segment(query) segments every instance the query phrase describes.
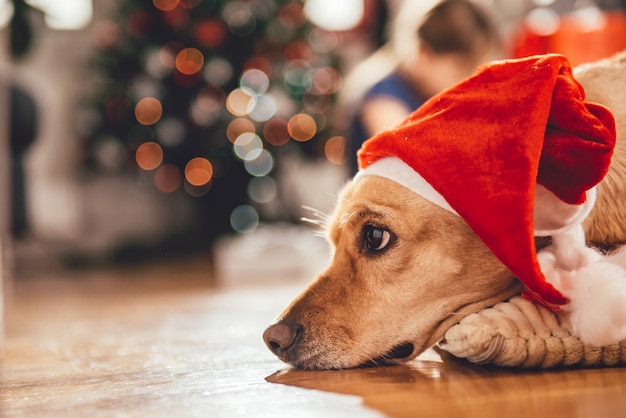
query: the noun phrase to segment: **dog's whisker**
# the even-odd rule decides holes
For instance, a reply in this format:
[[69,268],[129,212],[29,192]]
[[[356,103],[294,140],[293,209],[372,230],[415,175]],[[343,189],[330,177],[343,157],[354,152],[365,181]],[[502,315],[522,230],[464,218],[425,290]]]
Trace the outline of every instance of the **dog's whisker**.
[[302,217],[299,219],[303,222],[318,226],[324,227],[326,224],[324,220],[308,218],[306,217]]
[[324,221],[328,220],[329,215],[326,213],[316,208],[311,207],[303,204],[302,208],[309,211],[318,218]]
[[315,230],[314,229],[313,234],[314,236],[322,238],[326,238],[327,237],[325,229],[321,228],[319,228]]
[[329,215],[318,209],[309,206],[303,205],[302,208],[312,212],[313,217],[302,217],[299,219],[303,222],[313,225],[317,227],[314,231],[314,235],[322,238],[326,237],[326,231],[328,223]]

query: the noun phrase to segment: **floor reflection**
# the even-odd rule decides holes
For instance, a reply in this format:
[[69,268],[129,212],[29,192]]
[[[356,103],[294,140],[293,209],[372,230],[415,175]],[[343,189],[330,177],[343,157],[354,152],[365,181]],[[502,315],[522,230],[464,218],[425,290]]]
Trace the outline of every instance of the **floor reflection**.
[[266,377],[268,382],[361,397],[365,406],[375,409],[390,417],[414,417],[418,416],[441,417],[447,416],[496,417],[548,416],[555,417],[618,416],[626,407],[626,369],[601,369],[542,371],[521,371],[478,366],[447,358],[442,359],[433,350],[407,364],[401,366],[330,371],[308,371],[286,368]]

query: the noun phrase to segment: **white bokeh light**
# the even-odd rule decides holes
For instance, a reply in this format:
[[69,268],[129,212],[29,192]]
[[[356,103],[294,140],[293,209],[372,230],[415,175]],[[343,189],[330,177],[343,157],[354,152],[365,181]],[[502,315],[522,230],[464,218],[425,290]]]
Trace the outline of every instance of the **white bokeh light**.
[[257,134],[250,132],[244,132],[236,138],[233,146],[233,150],[236,156],[242,160],[247,161],[253,160],[260,156],[263,150],[263,143],[261,139]]
[[304,12],[310,21],[321,28],[332,31],[344,31],[352,29],[362,21],[364,13],[364,0],[307,0],[304,7]]
[[91,21],[93,17],[93,7],[92,0],[25,0],[30,5],[45,12],[45,21],[48,26],[53,29],[66,30],[76,30],[86,27]]

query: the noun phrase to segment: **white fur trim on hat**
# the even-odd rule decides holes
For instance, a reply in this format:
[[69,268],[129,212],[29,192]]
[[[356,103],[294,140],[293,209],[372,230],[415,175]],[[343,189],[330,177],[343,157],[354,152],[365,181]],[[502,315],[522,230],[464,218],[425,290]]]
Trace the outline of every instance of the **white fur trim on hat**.
[[398,157],[386,157],[380,159],[373,163],[365,169],[358,172],[354,178],[355,181],[367,175],[374,175],[390,179],[396,182],[433,203],[455,214],[458,214],[439,193],[417,172]]
[[596,201],[596,187],[589,189],[586,193],[586,201],[581,205],[569,204],[560,199],[553,193],[538,183],[535,188],[533,222],[534,232],[536,236],[550,236],[574,225],[581,223],[590,213]]

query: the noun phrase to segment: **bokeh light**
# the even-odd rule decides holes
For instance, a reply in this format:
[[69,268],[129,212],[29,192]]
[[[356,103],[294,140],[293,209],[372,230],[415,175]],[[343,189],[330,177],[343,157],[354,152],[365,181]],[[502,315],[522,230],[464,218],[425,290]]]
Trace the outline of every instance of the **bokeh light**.
[[162,11],[170,11],[176,8],[179,4],[179,0],[153,0],[153,5],[158,9]]
[[187,131],[187,126],[181,119],[173,117],[168,117],[163,119],[162,119],[156,127],[156,134],[160,143],[166,146],[173,147],[180,145],[185,140]]
[[226,102],[227,109],[235,116],[245,116],[249,114],[254,108],[256,104],[256,99],[252,92],[244,88],[235,88],[228,96]]
[[187,182],[194,186],[202,186],[210,182],[212,178],[213,174],[213,167],[211,163],[206,159],[202,157],[196,157],[189,161],[185,167],[185,178]]
[[287,90],[293,94],[301,94],[311,87],[312,83],[312,79],[309,65],[302,61],[293,61],[286,67],[284,74],[284,83]]
[[162,65],[168,68],[175,68],[177,54],[185,47],[179,42],[168,42],[160,48],[159,53],[159,57]]
[[560,28],[560,19],[557,13],[552,8],[546,7],[539,7],[529,12],[526,18],[526,23],[531,30],[538,35],[549,36],[555,33]]
[[346,31],[352,29],[360,23],[365,13],[365,7],[363,0],[309,0],[305,2],[304,11],[307,17],[316,25],[328,31]]
[[331,32],[323,30],[319,28],[313,28],[309,33],[307,38],[308,42],[312,49],[318,53],[323,54],[328,54],[333,52],[337,47],[339,43],[339,35],[335,32]]
[[248,195],[251,200],[257,203],[268,203],[273,200],[276,196],[277,191],[277,187],[275,181],[271,177],[265,176],[260,177],[254,177],[249,181],[247,189]]
[[158,99],[151,97],[147,97],[142,99],[136,104],[135,109],[135,116],[138,122],[143,125],[152,125],[158,122],[162,115],[163,110],[161,103]]
[[245,161],[248,160],[252,160],[258,157],[263,149],[263,144],[261,138],[257,134],[250,132],[245,132],[237,137],[233,146],[233,150],[236,156]]
[[172,67],[163,65],[161,58],[161,49],[153,49],[146,53],[145,64],[145,70],[149,76],[155,79],[161,79],[170,74],[172,70]]
[[235,208],[232,212],[230,218],[230,223],[232,228],[237,232],[241,233],[245,233],[250,232],[256,229],[259,223],[259,215],[255,208],[249,205],[240,205]]
[[240,117],[242,118],[235,118],[228,124],[226,133],[227,137],[231,143],[235,143],[236,139],[243,133],[255,133],[256,129],[253,122],[246,118]]
[[[106,18],[94,23],[94,42],[97,47],[103,50],[106,50],[115,46],[120,42],[121,36],[121,31],[119,25],[113,21]],[[1,21],[0,23],[0,27],[4,27]]]
[[280,22],[285,28],[290,29],[295,29],[299,28],[304,25],[308,21],[304,13],[303,6],[302,4],[294,2],[291,3],[288,3],[281,7],[278,13],[278,18]]
[[158,82],[151,77],[147,76],[139,76],[134,79],[128,86],[127,95],[137,101],[143,98],[150,97],[158,97],[160,94],[160,90]]
[[300,142],[304,142],[309,140],[313,138],[317,130],[317,125],[314,119],[310,116],[306,114],[300,113],[295,115],[289,119],[287,128],[290,135],[293,139]]
[[272,145],[279,146],[286,144],[291,138],[288,129],[288,121],[284,119],[280,118],[273,118],[266,123],[263,128],[263,134],[265,141]]
[[208,61],[204,67],[203,74],[204,78],[209,84],[222,85],[226,84],[233,76],[233,68],[231,64],[226,60],[222,58],[215,58]]
[[273,97],[269,95],[264,95],[256,97],[256,102],[254,108],[250,111],[249,116],[252,119],[258,122],[264,122],[268,120],[274,116],[277,110],[277,105]]
[[180,171],[176,166],[169,164],[165,164],[158,168],[154,176],[154,181],[155,185],[161,192],[166,193],[172,193],[176,191],[180,186],[182,181],[182,177]]
[[201,108],[197,102],[192,103],[189,113],[191,120],[196,124],[200,126],[207,127],[213,125],[219,118],[220,112],[208,112]]
[[[188,13],[181,7],[176,8],[162,14],[162,18],[164,22],[169,26],[174,27],[179,27],[185,24],[188,20]],[[143,32],[140,26],[136,31],[136,36],[142,36]],[[179,2],[179,6],[182,6],[182,0]]]
[[324,153],[328,161],[334,164],[338,165],[342,165],[345,161],[345,156],[346,142],[345,137],[341,136],[333,136],[327,140],[324,146]]
[[250,175],[258,177],[264,176],[270,173],[274,165],[274,161],[271,153],[264,149],[262,149],[256,158],[249,158],[245,159],[244,164],[245,169]]
[[342,85],[343,80],[341,74],[336,69],[329,67],[323,67],[318,69],[313,72],[312,82],[315,88],[320,92],[324,94],[333,94],[339,91]]
[[202,69],[204,62],[204,57],[202,53],[198,49],[194,48],[183,48],[176,56],[175,64],[177,70],[181,73],[187,75],[192,75],[198,73]]
[[270,60],[263,56],[254,56],[248,59],[244,65],[244,69],[248,70],[249,69],[257,69],[263,72],[267,75],[271,75],[274,70],[272,63]]
[[127,149],[116,137],[105,136],[99,140],[94,149],[94,155],[96,160],[100,166],[112,172],[119,172],[124,166]]
[[163,151],[161,147],[158,143],[154,142],[145,142],[138,147],[136,151],[135,158],[137,165],[144,170],[152,170],[158,167],[162,163],[163,159]]
[[226,29],[221,21],[216,19],[207,19],[200,23],[195,28],[194,33],[196,38],[204,47],[215,48],[221,45],[224,41],[226,37]]
[[262,95],[268,90],[270,82],[268,76],[262,71],[258,69],[254,68],[245,71],[242,75],[240,79],[240,86],[247,89],[257,95]]
[[224,6],[223,13],[223,17],[230,31],[236,35],[241,36],[247,36],[255,29],[257,22],[250,5],[242,1],[231,1]]
[[589,4],[588,6],[580,8],[574,12],[574,15],[581,32],[589,32],[602,31],[607,27],[608,21],[607,22],[608,17],[605,12],[593,4]]
[[[23,12],[23,7],[27,5],[36,9],[40,15],[41,23],[44,23],[48,29],[69,31],[83,29],[89,25],[93,20],[94,8],[94,1],[79,1],[47,0],[5,1],[0,2],[0,18],[0,22],[11,17],[16,7]],[[21,36],[27,36],[25,32],[19,32]]]
[[300,41],[293,41],[286,46],[283,53],[287,61],[300,61],[308,63],[312,62],[313,58],[313,52],[310,46],[306,42]]
[[197,97],[198,104],[202,109],[208,112],[215,112],[220,110],[224,104],[226,95],[222,88],[216,85],[208,85],[203,87],[198,94],[198,99]]
[[332,100],[331,95],[321,94],[314,89],[310,89],[302,96],[302,101],[305,107],[310,110],[316,112],[324,112],[330,110],[332,104]]

